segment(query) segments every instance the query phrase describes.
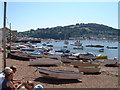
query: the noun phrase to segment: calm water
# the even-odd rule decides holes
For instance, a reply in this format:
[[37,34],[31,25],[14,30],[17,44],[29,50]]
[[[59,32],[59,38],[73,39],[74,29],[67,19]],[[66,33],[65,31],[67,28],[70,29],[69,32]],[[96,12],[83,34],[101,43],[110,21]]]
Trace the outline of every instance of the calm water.
[[[109,60],[110,59],[114,59],[112,58],[117,57],[118,59],[118,49],[108,49],[105,47],[110,46],[117,46],[118,48],[118,42],[114,42],[102,41],[81,41],[81,42],[84,47],[84,49],[82,50],[76,50],[72,48],[76,46],[70,45],[70,44],[74,44],[75,41],[69,41],[69,43],[68,45],[64,44],[64,41],[60,41],[58,42],[53,42],[49,43],[49,45],[53,45],[53,49],[59,50],[60,49],[66,49],[62,46],[67,46],[66,50],[67,49],[70,50],[72,52],[78,53],[91,52],[95,55],[100,55],[98,54],[104,55],[108,55]],[[90,47],[86,47],[86,45],[92,45],[90,44],[97,45],[103,45],[104,47],[104,52],[99,52],[99,48],[100,50],[101,48]],[[42,43],[36,45],[40,46],[44,43],[46,42],[42,42]]]

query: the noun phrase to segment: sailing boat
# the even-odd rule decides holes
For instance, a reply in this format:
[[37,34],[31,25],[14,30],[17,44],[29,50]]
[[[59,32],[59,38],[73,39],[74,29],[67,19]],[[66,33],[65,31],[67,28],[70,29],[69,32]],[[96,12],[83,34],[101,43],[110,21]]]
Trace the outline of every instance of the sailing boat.
[[69,44],[68,40],[66,40],[66,32],[65,35],[65,39],[64,44]]

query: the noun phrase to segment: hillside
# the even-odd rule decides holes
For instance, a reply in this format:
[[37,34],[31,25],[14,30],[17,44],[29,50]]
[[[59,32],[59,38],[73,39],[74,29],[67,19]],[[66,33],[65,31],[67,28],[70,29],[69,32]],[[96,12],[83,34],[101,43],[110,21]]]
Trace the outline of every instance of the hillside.
[[23,32],[19,32],[18,35],[20,37],[31,37],[36,38],[51,39],[56,39],[60,40],[69,39],[84,39],[82,40],[89,39],[103,39],[112,40],[116,40],[118,39],[117,35],[118,37],[118,29],[113,28],[105,25],[100,24],[90,23],[86,24],[82,23],[81,24],[77,23],[76,25],[60,26],[55,27],[51,28],[41,28],[35,29],[37,30],[32,29],[28,31]]

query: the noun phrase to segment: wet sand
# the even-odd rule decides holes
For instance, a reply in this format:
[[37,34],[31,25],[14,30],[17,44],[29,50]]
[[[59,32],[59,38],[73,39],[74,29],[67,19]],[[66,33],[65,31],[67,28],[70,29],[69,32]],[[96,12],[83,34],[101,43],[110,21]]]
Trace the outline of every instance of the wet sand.
[[[44,88],[118,88],[118,67],[106,67],[102,65],[101,72],[101,74],[95,75],[97,74],[91,75],[93,74],[87,74],[83,75],[82,82],[81,82],[77,80],[61,80],[51,79],[47,79],[43,77],[39,74],[39,71],[36,71],[36,67],[30,66],[29,65],[29,61],[23,61],[12,59],[7,59],[7,66],[10,66],[15,65],[17,68],[17,72],[15,74],[14,78],[16,79],[29,80],[33,81],[35,84],[39,84],[43,85]],[[65,66],[66,65],[62,65],[57,67],[53,66],[49,67],[42,66],[42,67],[50,69],[54,69],[71,70],[78,71],[78,69],[67,65]]]

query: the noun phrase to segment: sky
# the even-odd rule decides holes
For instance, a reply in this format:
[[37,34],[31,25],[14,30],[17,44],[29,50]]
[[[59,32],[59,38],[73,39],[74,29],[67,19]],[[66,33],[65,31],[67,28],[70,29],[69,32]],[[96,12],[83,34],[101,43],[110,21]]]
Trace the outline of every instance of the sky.
[[[42,2],[7,2],[7,27],[9,27],[11,22],[11,26],[12,30],[18,30],[18,32],[26,31],[32,29],[43,28],[60,26],[73,25],[74,25],[77,23],[95,23],[107,25],[114,28],[118,28],[118,2],[44,2],[40,1]],[[3,2],[0,2],[0,28],[4,27],[3,26],[3,7]]]

